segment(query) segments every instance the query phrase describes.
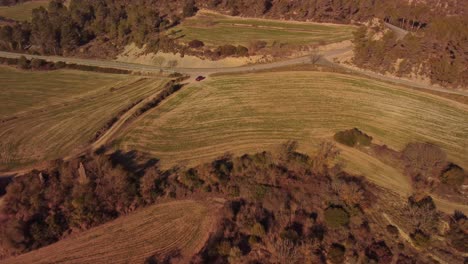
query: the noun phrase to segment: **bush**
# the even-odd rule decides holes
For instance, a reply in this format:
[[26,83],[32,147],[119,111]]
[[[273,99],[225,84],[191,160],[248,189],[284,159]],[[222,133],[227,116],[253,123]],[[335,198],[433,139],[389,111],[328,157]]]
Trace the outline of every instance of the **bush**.
[[370,136],[362,132],[358,129],[354,128],[352,129],[338,132],[334,135],[334,139],[338,142],[340,143],[348,146],[353,147],[357,145],[369,146],[371,143],[373,138]]
[[442,172],[441,177],[441,182],[455,187],[459,187],[464,184],[465,177],[465,173],[463,169],[457,165],[455,164],[449,164],[446,169]]
[[248,48],[247,48],[243,46],[239,45],[238,47],[237,45],[237,49],[236,54],[239,56],[247,56],[249,52]]
[[430,236],[426,234],[422,231],[421,230],[417,230],[412,234],[410,236],[414,243],[419,247],[427,247],[430,243]]
[[330,262],[338,264],[339,263],[344,263],[345,259],[345,253],[346,249],[343,245],[334,243],[330,248],[330,249],[328,252],[327,257]]
[[325,210],[325,220],[328,226],[335,228],[348,225],[350,218],[349,214],[343,208],[339,207],[329,207],[329,208]]
[[399,235],[399,231],[397,227],[393,225],[387,225],[387,227],[386,228],[388,233],[394,236],[398,236]]
[[188,44],[190,48],[200,48],[204,46],[205,45],[204,42],[195,39],[195,40],[190,41]]
[[190,169],[180,178],[180,182],[186,186],[187,187],[191,189],[191,190],[200,188],[203,185],[204,181],[203,181],[199,178],[198,173],[195,169]]
[[224,57],[236,55],[237,51],[237,49],[236,47],[232,45],[226,44],[227,45],[219,46],[217,50],[220,55],[220,56]]
[[21,56],[18,61],[18,64],[17,65],[22,69],[29,69],[30,67],[30,63],[25,56]]
[[251,233],[253,236],[261,238],[261,237],[265,236],[265,230],[262,224],[257,222],[252,226]]
[[43,67],[43,66],[47,64],[47,62],[46,61],[42,59],[37,59],[35,58],[31,60],[31,67],[34,69],[39,69]]

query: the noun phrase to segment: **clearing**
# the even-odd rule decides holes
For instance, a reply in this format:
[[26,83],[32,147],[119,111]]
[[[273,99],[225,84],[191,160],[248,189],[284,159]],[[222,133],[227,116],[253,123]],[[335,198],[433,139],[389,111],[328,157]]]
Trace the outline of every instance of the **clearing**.
[[180,38],[179,40],[185,43],[196,39],[202,41],[208,46],[218,46],[227,44],[249,46],[250,42],[259,40],[266,41],[270,48],[274,43],[293,46],[308,46],[314,44],[327,44],[352,39],[352,33],[355,27],[347,25],[341,25],[301,22],[284,21],[235,17],[223,15],[209,11],[202,10],[198,12],[196,16],[186,19],[178,26],[172,30],[175,36]]
[[2,110],[2,115],[6,115],[2,123],[0,150],[0,169],[8,169],[41,161],[54,159],[68,155],[75,149],[88,146],[98,131],[105,127],[108,122],[136,103],[161,90],[169,79],[164,77],[140,77],[136,76],[69,71],[45,72],[11,72],[15,70],[1,70],[0,75],[0,80],[8,80],[6,90],[0,97],[0,104],[13,105],[11,109]]
[[176,254],[180,254],[181,258],[195,254],[199,251],[209,237],[210,230],[215,224],[215,206],[207,206],[199,202],[187,200],[166,203],[147,207],[103,225],[84,232],[75,237],[71,237],[57,243],[17,257],[5,260],[4,263],[142,263],[152,256],[162,256]]
[[36,0],[34,1],[30,1],[11,6],[4,6],[0,7],[0,16],[6,18],[15,20],[20,21],[30,21],[32,18],[32,11],[33,9],[41,7],[41,6],[46,7],[48,6],[49,0]]
[[[468,142],[468,106],[436,96],[365,78],[335,73],[300,72],[287,72],[237,74],[211,77],[206,81],[188,86],[134,123],[118,141],[120,147],[126,150],[141,150],[160,158],[164,166],[179,164],[191,165],[210,160],[227,152],[241,154],[274,149],[287,140],[298,140],[302,152],[313,153],[318,143],[323,140],[331,140],[334,132],[356,127],[373,136],[377,143],[387,144],[392,148],[401,149],[408,143],[414,141],[430,141],[442,147],[448,154],[451,160],[467,168]],[[342,157],[351,171],[369,176],[371,180],[403,193],[409,192],[411,187],[407,179],[399,172],[376,159],[355,149],[340,146],[343,152]]]

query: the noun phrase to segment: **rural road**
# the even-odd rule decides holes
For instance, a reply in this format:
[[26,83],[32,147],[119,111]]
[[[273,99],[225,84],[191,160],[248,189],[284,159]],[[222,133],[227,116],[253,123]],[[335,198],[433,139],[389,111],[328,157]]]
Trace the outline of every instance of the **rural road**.
[[[237,67],[213,68],[161,68],[157,66],[132,63],[115,61],[91,59],[85,59],[56,56],[45,56],[24,54],[0,51],[0,57],[11,58],[17,58],[24,56],[29,59],[37,58],[55,62],[62,61],[67,63],[71,63],[83,65],[120,69],[133,71],[154,72],[160,72],[161,69],[167,72],[178,72],[192,76],[192,78],[199,75],[208,76],[217,73],[230,73],[247,72],[261,70],[265,70],[294,65],[301,64],[306,64],[310,63],[310,56],[306,56],[279,61],[270,63],[250,65]],[[345,47],[321,52],[322,59],[317,63],[320,64],[337,66],[352,72],[355,72],[372,78],[418,88],[459,95],[468,96],[468,91],[455,90],[427,84],[407,79],[390,76],[382,75],[374,72],[362,70],[333,62],[333,58],[352,50],[352,45]]]

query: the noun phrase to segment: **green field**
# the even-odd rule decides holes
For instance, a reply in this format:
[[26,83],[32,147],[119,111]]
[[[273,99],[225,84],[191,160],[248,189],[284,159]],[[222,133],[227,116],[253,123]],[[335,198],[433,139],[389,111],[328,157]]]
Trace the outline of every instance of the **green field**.
[[199,12],[195,17],[184,20],[181,24],[173,30],[180,39],[184,42],[188,42],[195,39],[202,41],[209,46],[217,46],[227,44],[249,46],[250,41],[264,40],[270,46],[275,42],[284,44],[295,45],[308,45],[320,43],[331,43],[351,39],[354,28],[353,26],[323,24],[300,22],[291,22],[260,19],[249,19],[225,16],[208,12]]
[[105,74],[71,71],[41,72],[22,72],[13,70],[3,69],[0,72],[0,80],[7,80],[8,85],[0,97],[1,103],[6,106],[1,112],[4,121],[16,115],[16,118],[3,123],[0,132],[0,168],[9,168],[34,162],[63,157],[71,154],[74,149],[88,145],[95,133],[120,112],[136,102],[160,90],[168,80],[164,78],[145,78],[134,76]]
[[[399,150],[410,141],[431,141],[445,149],[453,161],[468,168],[468,129],[468,106],[429,94],[415,91],[368,79],[335,73],[311,72],[276,72],[274,73],[257,73],[214,77],[204,83],[189,86],[151,112],[129,129],[120,140],[120,146],[126,149],[136,149],[151,153],[162,160],[162,164],[173,165],[179,162],[190,164],[208,160],[229,151],[235,154],[273,149],[287,140],[298,140],[303,151],[312,154],[318,142],[325,139],[330,141],[336,131],[356,127],[372,135],[378,143],[386,144]],[[359,154],[357,150],[343,147],[345,159],[355,161],[351,168],[379,174],[385,166],[387,178],[400,173],[365,154]]]
[[45,8],[48,4],[50,0],[39,0],[37,1],[30,1],[12,6],[4,7],[0,7],[0,16],[3,17],[19,21],[27,21],[31,20],[32,16],[32,10],[39,7],[44,6]]

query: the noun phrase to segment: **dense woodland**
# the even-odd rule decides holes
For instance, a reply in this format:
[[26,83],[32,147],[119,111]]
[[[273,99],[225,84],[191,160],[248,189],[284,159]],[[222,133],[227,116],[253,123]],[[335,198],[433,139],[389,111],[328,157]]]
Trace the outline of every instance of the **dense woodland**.
[[[106,154],[95,153],[67,162],[58,160],[50,164],[49,170],[34,171],[22,177],[15,178],[8,187],[0,217],[1,247],[3,256],[29,251],[55,242],[74,233],[96,226],[143,207],[163,200],[197,198],[221,197],[227,200],[216,232],[212,235],[203,250],[193,257],[192,263],[326,263],[360,262],[369,263],[390,263],[393,259],[399,263],[433,263],[427,249],[437,252],[451,263],[464,263],[460,252],[467,252],[466,243],[468,218],[459,211],[450,217],[438,212],[430,196],[415,195],[405,200],[368,182],[363,178],[345,173],[336,162],[339,152],[333,143],[324,142],[317,153],[311,156],[297,152],[297,142],[286,142],[276,154],[266,152],[236,157],[227,154],[211,162],[191,168],[177,167],[167,170],[160,170],[157,160],[149,160],[135,152]],[[355,131],[339,137],[355,144],[365,144],[370,141]],[[408,232],[417,249],[400,236],[401,228]],[[391,215],[400,226],[390,225],[382,216],[382,212]],[[440,230],[441,223],[448,223],[448,229]],[[445,240],[434,239],[435,235],[444,236]],[[161,260],[156,256],[147,263]]]
[[452,16],[454,17],[439,17],[434,19],[422,29],[419,28],[421,24],[413,25],[414,30],[400,40],[394,32],[385,30],[383,26],[365,27],[360,28],[355,34],[355,52],[354,63],[360,67],[376,70],[383,73],[388,72],[401,76],[424,76],[429,78],[432,82],[446,86],[455,86],[468,87],[468,17]]

